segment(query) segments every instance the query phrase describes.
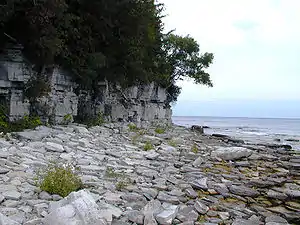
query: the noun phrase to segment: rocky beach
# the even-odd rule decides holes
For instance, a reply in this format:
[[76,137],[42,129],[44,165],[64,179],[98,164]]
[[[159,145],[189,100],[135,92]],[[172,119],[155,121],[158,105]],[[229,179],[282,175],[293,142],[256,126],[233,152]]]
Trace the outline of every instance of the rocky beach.
[[[66,126],[38,127],[34,130],[27,130],[17,133],[4,135],[0,140],[1,149],[0,154],[0,225],[7,225],[58,225],[62,224],[91,225],[123,225],[136,224],[155,225],[180,224],[184,225],[201,224],[211,225],[216,224],[253,225],[265,224],[269,225],[300,224],[300,152],[292,149],[287,145],[261,144],[250,144],[221,135],[206,135],[194,130],[178,126],[170,126],[165,129],[158,129],[155,125],[137,129],[125,123],[116,123],[88,128],[82,125],[74,124]],[[38,170],[44,168],[52,161],[59,163],[71,163],[80,168],[80,175],[85,188],[64,198],[42,191],[35,185],[35,177]]]

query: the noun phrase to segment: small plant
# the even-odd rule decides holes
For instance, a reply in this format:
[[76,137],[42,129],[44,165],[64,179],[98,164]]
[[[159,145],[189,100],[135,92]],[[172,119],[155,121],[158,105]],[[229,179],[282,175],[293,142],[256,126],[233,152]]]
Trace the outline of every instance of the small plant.
[[196,154],[200,151],[199,150],[196,144],[194,144],[191,149],[192,152]]
[[116,190],[120,191],[123,190],[127,185],[128,187],[128,183],[126,181],[120,180],[122,181],[118,181],[115,186],[116,188]]
[[35,177],[36,183],[36,185],[41,188],[40,189],[49,193],[50,194],[57,194],[63,197],[65,197],[71,193],[71,192],[76,191],[83,188],[83,184],[78,174],[79,168],[74,167],[72,164],[60,165],[59,165],[55,163],[50,163],[47,168],[43,171],[38,171],[36,179]]
[[157,127],[155,130],[156,133],[159,134],[164,134],[166,132],[166,128],[161,127]]
[[101,112],[99,112],[96,117],[94,121],[94,124],[92,125],[96,126],[100,126],[104,124],[105,122],[104,114]]
[[73,116],[70,114],[66,114],[63,118],[63,122],[64,124],[68,124],[72,122],[73,120]]
[[131,123],[129,125],[128,123],[128,127],[130,131],[134,132],[138,131],[138,129],[136,125],[137,124]]
[[115,172],[115,170],[113,168],[109,167],[107,167],[105,175],[106,175],[106,177],[110,178],[114,178],[123,177],[124,175],[125,174]]
[[173,147],[177,147],[177,143],[173,140],[172,139],[168,141],[168,144]]
[[144,146],[144,150],[147,151],[148,151],[154,148],[152,144],[148,141],[147,141]]

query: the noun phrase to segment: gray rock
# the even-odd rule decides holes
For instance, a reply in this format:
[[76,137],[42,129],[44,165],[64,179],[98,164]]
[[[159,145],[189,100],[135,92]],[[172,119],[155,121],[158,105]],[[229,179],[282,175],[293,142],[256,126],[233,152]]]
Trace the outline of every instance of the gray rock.
[[150,150],[145,156],[146,159],[153,160],[157,159],[160,155],[159,153],[155,152],[155,150]]
[[195,180],[191,182],[191,186],[196,189],[208,190],[207,181],[207,177],[203,177],[203,178]]
[[285,195],[286,194],[292,198],[300,198],[300,190],[296,190],[286,189],[285,191]]
[[127,216],[129,221],[130,221],[137,224],[144,224],[144,216],[142,212],[135,210],[131,211],[130,211],[126,213]]
[[154,215],[158,213],[160,211],[161,205],[160,201],[156,200],[152,200],[144,207],[143,211],[144,215],[144,225],[157,225],[157,223]]
[[273,216],[269,216],[265,218],[265,222],[268,223],[272,223],[270,222],[281,224],[288,224],[288,221],[281,217],[276,215],[271,215]]
[[235,160],[251,156],[251,155],[253,152],[252,150],[242,147],[218,147],[216,150],[211,153],[211,156],[225,160]]
[[152,188],[141,188],[141,190],[144,195],[147,199],[155,199],[157,197],[158,193],[158,191],[156,189]]
[[42,193],[39,193],[39,198],[45,200],[52,200],[52,196],[48,193],[44,191],[40,192]]
[[191,188],[187,188],[185,191],[187,196],[191,198],[197,198],[198,197],[198,193],[193,189]]
[[164,192],[160,191],[157,197],[158,200],[169,203],[175,204],[179,204],[180,202],[178,198],[179,197],[169,195]]
[[102,218],[103,217],[107,222],[111,222],[113,219],[114,218],[120,218],[122,214],[122,210],[119,208],[113,205],[107,204],[107,203],[103,201],[99,201],[98,203],[99,209],[100,210],[99,215],[100,213]]
[[21,193],[15,190],[9,190],[11,191],[6,191],[2,193],[5,198],[5,199],[10,200],[19,200],[21,197]]
[[54,224],[59,225],[80,224],[101,225],[106,223],[101,214],[98,206],[95,202],[91,194],[86,190],[82,190],[77,192],[73,192],[65,198],[57,202],[53,202],[50,206],[49,210],[50,214],[46,216],[45,221],[45,225],[52,225]]
[[61,153],[65,151],[62,145],[60,144],[55,143],[51,142],[46,142],[45,149],[48,151],[55,152],[59,152]]
[[178,211],[178,206],[176,205],[164,205],[162,211],[156,215],[156,219],[159,224],[164,225],[171,225],[176,216],[176,215]]
[[0,214],[0,225],[20,225],[22,224],[17,222],[13,220],[12,220],[6,216],[1,213]]
[[180,220],[182,222],[193,221],[193,222],[197,221],[198,217],[198,213],[194,211],[194,207],[188,206],[184,206],[186,205],[182,206],[181,206],[178,211],[176,218]]
[[51,134],[47,132],[33,131],[23,131],[25,132],[20,132],[16,133],[17,138],[21,140],[27,140],[36,141],[40,141],[44,138],[50,135]]
[[241,219],[235,219],[232,224],[233,225],[257,225],[257,223],[258,222],[249,220]]
[[9,171],[9,169],[4,168],[0,168],[0,174],[7,174]]
[[207,213],[209,211],[209,207],[204,204],[198,200],[197,199],[194,205],[195,210],[196,209],[198,213],[203,215]]
[[279,192],[273,190],[269,190],[267,193],[267,196],[270,198],[281,200],[284,200],[288,198],[288,197],[285,193]]
[[254,197],[259,195],[259,192],[251,188],[245,187],[247,186],[241,186],[233,185],[229,187],[230,192],[237,195],[249,197]]
[[202,156],[200,156],[193,162],[193,166],[196,167],[198,167],[204,163],[205,161]]

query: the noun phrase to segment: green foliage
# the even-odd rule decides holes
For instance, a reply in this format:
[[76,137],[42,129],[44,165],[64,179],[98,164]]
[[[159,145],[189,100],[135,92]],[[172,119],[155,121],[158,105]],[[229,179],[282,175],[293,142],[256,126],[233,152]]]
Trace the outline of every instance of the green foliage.
[[34,99],[47,95],[50,91],[51,90],[49,85],[47,81],[44,79],[38,78],[34,78],[27,82],[24,94],[27,98],[31,100]]
[[15,132],[21,131],[25,129],[33,129],[37,127],[38,126],[42,125],[42,123],[39,117],[35,116],[25,116],[21,119],[17,121],[13,122],[9,122],[6,110],[4,106],[0,106],[0,132],[6,133]]
[[129,123],[128,126],[129,130],[133,132],[139,131],[138,130],[138,129],[136,125],[137,124],[131,123]]
[[177,147],[177,145],[176,141],[175,141],[171,139],[171,140],[168,141],[168,144],[173,147]]
[[63,122],[64,124],[68,124],[72,122],[73,120],[73,116],[70,114],[66,114],[63,118]]
[[147,141],[144,146],[143,149],[144,147],[144,151],[148,151],[154,148],[150,141]]
[[166,128],[162,127],[156,127],[155,130],[156,133],[159,134],[164,134],[166,132]]
[[195,144],[191,147],[191,151],[196,154],[200,151],[199,150],[196,144]]
[[46,169],[37,173],[37,177],[35,179],[36,181],[36,185],[42,190],[47,192],[51,194],[57,194],[63,197],[65,197],[69,194],[74,191],[78,191],[79,189],[83,188],[83,185],[81,180],[78,174],[79,169],[70,164],[64,165],[59,165],[54,163],[50,163]]
[[107,167],[105,175],[106,175],[106,177],[110,178],[114,178],[123,177],[124,175],[125,174],[115,172],[115,170],[113,168],[109,167]]
[[171,102],[176,101],[178,96],[180,92],[180,88],[175,84],[178,80],[182,80],[187,78],[193,80],[197,84],[202,84],[211,87],[213,86],[210,79],[210,75],[205,71],[210,65],[213,61],[214,57],[212,53],[208,53],[200,54],[200,50],[199,45],[196,40],[191,37],[187,36],[184,37],[170,33],[165,35],[162,42],[163,56],[162,66],[165,70],[165,74],[167,74],[170,76],[166,76],[166,84],[167,90],[169,94],[168,99]]
[[77,118],[76,122],[77,122],[87,125],[88,127],[99,126],[103,125],[105,122],[105,118],[103,113],[101,112],[99,112],[96,116],[92,117],[86,117],[83,119],[79,119]]
[[69,0],[44,1],[20,0],[5,1],[0,6],[0,52],[12,39],[24,46],[23,52],[27,59],[34,64],[39,78],[27,85],[26,96],[37,97],[46,93],[48,88],[41,83],[35,86],[33,82],[42,82],[40,77],[44,69],[55,64],[69,70],[79,84],[84,87],[97,93],[98,81],[118,82],[125,87],[140,83],[145,84],[153,81],[166,88],[168,93],[167,102],[175,102],[180,92],[180,88],[176,85],[176,81],[188,78],[193,80],[198,84],[212,86],[210,76],[205,70],[213,62],[213,53],[207,53],[201,54],[198,43],[192,38],[188,36],[182,37],[172,33],[164,34],[164,29],[162,21],[164,5],[152,0],[139,1],[109,0],[91,0],[87,1]]

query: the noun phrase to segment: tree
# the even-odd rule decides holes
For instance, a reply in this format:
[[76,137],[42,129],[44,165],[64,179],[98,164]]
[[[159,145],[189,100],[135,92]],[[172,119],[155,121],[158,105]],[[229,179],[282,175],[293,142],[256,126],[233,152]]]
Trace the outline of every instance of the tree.
[[171,102],[176,101],[178,96],[180,93],[180,88],[176,84],[177,81],[185,79],[189,79],[193,80],[196,84],[200,84],[205,85],[211,87],[213,86],[212,82],[210,78],[210,74],[205,71],[211,64],[213,62],[214,56],[212,53],[208,53],[200,54],[200,50],[199,45],[196,40],[191,37],[187,36],[184,37],[170,33],[164,36],[162,44],[163,56],[164,60],[162,65],[165,71],[166,76],[165,77],[169,94],[169,101]]

